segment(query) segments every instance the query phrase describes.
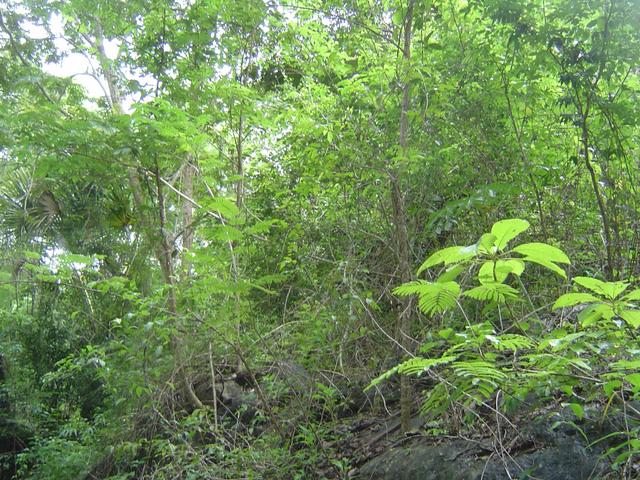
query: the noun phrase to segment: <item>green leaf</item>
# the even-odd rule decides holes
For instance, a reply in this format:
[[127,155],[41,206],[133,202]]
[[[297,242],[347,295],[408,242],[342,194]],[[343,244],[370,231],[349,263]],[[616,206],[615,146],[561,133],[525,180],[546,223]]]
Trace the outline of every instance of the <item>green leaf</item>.
[[622,382],[619,380],[613,380],[608,382],[603,385],[603,389],[608,397],[610,397],[614,392],[614,391],[622,386]]
[[640,387],[640,373],[631,373],[633,374],[626,375],[624,376],[624,380],[625,380],[635,387],[634,389]]
[[507,245],[509,241],[528,229],[530,225],[527,221],[520,219],[509,219],[500,221],[494,224],[491,230],[491,234],[495,235],[496,239],[494,245],[498,250],[502,251]]
[[585,336],[585,332],[577,332],[575,333],[567,334],[557,338],[550,338],[546,339],[540,344],[540,348],[546,348],[548,345],[554,351],[562,350],[567,348],[573,343],[577,340]]
[[487,283],[464,292],[464,295],[479,301],[493,301],[499,303],[504,303],[507,298],[516,298],[519,292],[515,289],[507,285],[500,283]]
[[627,289],[630,283],[620,282],[607,282],[604,287],[604,292],[606,296],[612,300],[616,299],[620,295]]
[[473,257],[476,252],[475,246],[454,246],[442,249],[436,252],[426,259],[424,263],[420,267],[417,272],[418,275],[426,269],[437,265],[441,263],[447,265],[464,261]]
[[525,269],[524,264],[521,260],[513,259],[508,260],[486,261],[481,267],[478,274],[479,281],[483,284],[496,282],[503,283],[511,272],[519,277]]
[[486,254],[491,254],[495,253],[495,243],[497,239],[495,235],[489,233],[485,233],[487,234],[482,235],[477,243],[478,252]]
[[370,383],[364,390],[366,392],[379,384],[383,381],[389,378],[394,375],[398,371],[399,365],[398,365],[383,373],[373,380]]
[[437,283],[433,284],[433,289],[426,293],[419,295],[419,307],[425,314],[430,315],[443,312],[455,306],[460,293],[460,286],[455,282],[447,282],[443,283]]
[[398,373],[406,375],[417,375],[417,377],[435,366],[446,364],[456,360],[457,356],[448,355],[438,358],[429,358],[415,357],[404,362],[398,366]]
[[214,225],[202,229],[203,233],[208,240],[215,240],[223,242],[236,241],[242,240],[243,236],[243,232],[237,228],[230,225]]
[[561,250],[548,244],[535,242],[537,243],[529,243],[518,245],[511,250],[526,257],[539,259],[543,261],[558,263],[569,264],[571,263],[566,254]]
[[640,300],[640,289],[635,289],[623,297],[623,300],[628,301]]
[[566,280],[567,277],[565,271],[560,267],[554,263],[550,261],[541,260],[541,259],[533,257],[526,257],[522,259],[527,262],[535,263],[544,267],[556,273]]
[[619,360],[611,364],[611,368],[618,370],[636,370],[640,369],[640,360]]
[[584,328],[595,323],[602,318],[609,319],[613,317],[614,313],[612,309],[609,305],[603,304],[596,304],[588,307],[578,314],[578,320]]
[[581,421],[584,417],[584,409],[581,404],[575,403],[569,403],[568,405],[572,410],[576,417]]
[[601,299],[591,294],[587,293],[568,293],[559,297],[553,305],[552,310],[586,303],[601,302]]
[[630,284],[622,282],[604,282],[600,280],[588,277],[579,276],[574,278],[574,282],[594,292],[604,296],[612,300],[616,299]]
[[220,197],[215,198],[207,198],[202,201],[204,207],[208,210],[217,212],[227,218],[233,218],[239,215],[240,212],[235,202],[232,200]]
[[453,281],[457,278],[459,274],[465,270],[465,267],[462,265],[457,265],[452,267],[439,276],[436,281],[439,283],[445,283],[443,282]]
[[456,305],[456,301],[460,293],[460,287],[457,283],[452,281],[446,282],[437,282],[433,283],[425,281],[414,281],[401,285],[394,290],[394,294],[402,296],[417,294],[419,297],[419,307],[425,314],[430,315],[443,312]]
[[510,350],[514,351],[531,348],[533,344],[531,340],[524,336],[516,334],[504,334],[499,336],[489,335],[485,336],[486,340],[492,343],[495,348],[500,351]]
[[619,315],[630,325],[635,328],[638,328],[640,325],[640,311],[636,310],[623,310]]
[[393,290],[393,294],[400,296],[405,296],[417,294],[421,293],[426,288],[433,284],[425,280],[416,280],[401,285],[397,287]]
[[71,263],[77,263],[81,264],[88,265],[92,264],[94,259],[91,257],[83,255],[69,253],[69,254],[64,255],[63,258],[66,262]]
[[41,258],[41,254],[37,252],[29,251],[24,250],[23,253],[24,257],[29,260],[40,260]]

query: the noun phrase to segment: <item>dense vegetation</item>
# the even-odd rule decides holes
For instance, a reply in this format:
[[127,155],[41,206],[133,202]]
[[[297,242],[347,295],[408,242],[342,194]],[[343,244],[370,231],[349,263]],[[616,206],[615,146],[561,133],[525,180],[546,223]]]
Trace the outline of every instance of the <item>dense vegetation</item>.
[[[0,417],[3,479],[344,478],[355,466],[336,441],[346,417],[401,414],[401,430],[410,432],[416,415],[429,419],[427,435],[496,435],[523,410],[571,408],[577,418],[623,416],[607,454],[613,478],[637,478],[638,431],[640,292],[640,159],[640,3],[636,0],[129,0],[2,0],[0,7],[0,352]],[[66,58],[83,59],[82,70],[64,74],[52,68]],[[509,455],[504,441],[495,437],[496,456]]]

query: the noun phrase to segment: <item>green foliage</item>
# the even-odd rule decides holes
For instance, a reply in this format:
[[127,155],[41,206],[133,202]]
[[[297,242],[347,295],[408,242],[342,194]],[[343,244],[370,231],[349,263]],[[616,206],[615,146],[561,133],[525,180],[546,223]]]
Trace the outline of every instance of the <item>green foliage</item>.
[[[640,375],[636,373],[640,363],[634,360],[635,352],[634,331],[640,324],[640,313],[636,306],[640,289],[634,289],[627,293],[630,282],[606,282],[590,277],[578,276],[573,279],[575,284],[589,291],[562,294],[553,305],[553,310],[580,306],[574,329],[532,330],[523,334],[508,333],[501,322],[499,327],[490,322],[468,323],[462,330],[450,327],[441,330],[436,341],[429,342],[422,351],[431,353],[429,357],[414,357],[385,372],[370,383],[372,387],[396,374],[428,377],[436,384],[425,392],[421,411],[423,415],[434,418],[462,409],[467,420],[473,422],[478,415],[474,409],[502,393],[517,399],[530,392],[538,398],[544,398],[557,392],[566,398],[566,404],[580,421],[585,415],[585,396],[592,402],[600,399],[609,408],[616,399],[624,405],[626,395],[636,398],[640,393]],[[463,264],[467,270],[478,266],[477,278],[480,285],[466,290],[461,294],[479,301],[502,304],[519,297],[519,292],[505,282],[511,277],[520,278],[527,263],[549,264],[559,268],[557,264],[570,264],[569,259],[561,250],[543,243],[527,243],[507,249],[507,244],[528,227],[523,221],[500,222],[476,244],[473,257],[461,256],[462,247],[445,248],[430,256],[425,265],[430,266]],[[614,457],[614,468],[619,467],[640,450],[636,442],[637,426],[615,434],[624,439],[606,453]],[[415,281],[398,287],[394,292],[404,295],[432,296],[432,286],[453,284],[458,289],[458,283],[450,281],[444,284]],[[420,305],[425,313],[433,314],[444,310],[426,309]],[[519,253],[522,257],[511,257],[512,253]]]
[[[636,289],[621,297],[625,290],[629,287],[629,283],[621,282],[604,282],[597,279],[586,277],[576,277],[572,280],[578,285],[589,290],[594,293],[567,293],[558,298],[552,309],[556,309],[579,305],[583,305],[584,309],[578,314],[578,319],[585,328],[603,321],[610,326],[616,318],[624,320],[631,328],[640,328],[640,312],[634,302],[640,298],[640,289]],[[599,325],[600,329],[606,327]]]
[[[448,247],[431,254],[418,270],[418,274],[429,268],[442,264],[448,268],[435,283],[417,281],[405,284],[393,290],[398,295],[418,295],[420,308],[427,316],[441,313],[455,306],[461,293],[460,285],[451,279],[457,277],[461,272],[479,267],[477,273],[479,286],[463,291],[463,295],[479,301],[503,304],[508,300],[517,298],[519,293],[517,289],[505,283],[510,275],[521,277],[528,263],[539,264],[565,278],[565,271],[557,264],[570,264],[568,257],[560,249],[544,243],[525,243],[507,250],[508,243],[529,228],[529,222],[519,219],[497,221],[489,233],[483,234],[475,245]],[[513,257],[514,252],[523,257]]]
[[455,281],[439,282],[431,283],[423,281],[418,281],[402,285],[394,290],[395,295],[405,296],[417,294],[419,297],[419,305],[421,310],[427,314],[431,315],[443,312],[454,306],[460,293],[460,287]]
[[[337,435],[329,424],[345,405],[340,381],[365,381],[388,365],[388,358],[409,337],[424,341],[420,356],[404,360],[373,383],[395,374],[418,376],[428,385],[423,411],[469,421],[484,403],[517,402],[533,395],[557,400],[586,416],[591,405],[600,405],[605,415],[637,397],[640,12],[635,1],[415,2],[410,62],[398,54],[406,28],[407,2],[266,2],[261,0],[186,2],[7,0],[0,13],[0,346],[7,366],[8,414],[33,429],[37,439],[24,456],[22,476],[34,478],[92,475],[117,478],[310,478],[321,464],[346,477],[350,463],[326,447]],[[275,420],[245,429],[226,421],[214,439],[210,404],[201,409],[186,400],[191,382],[201,396],[213,371],[221,376],[258,374],[284,359],[325,378],[307,393],[281,382],[264,388]],[[392,290],[396,296],[417,296],[420,310],[408,332],[397,324],[397,300],[388,292],[418,264],[418,278]],[[632,424],[610,451],[622,473],[631,479],[638,433]],[[576,289],[557,298],[557,281],[572,273]]]

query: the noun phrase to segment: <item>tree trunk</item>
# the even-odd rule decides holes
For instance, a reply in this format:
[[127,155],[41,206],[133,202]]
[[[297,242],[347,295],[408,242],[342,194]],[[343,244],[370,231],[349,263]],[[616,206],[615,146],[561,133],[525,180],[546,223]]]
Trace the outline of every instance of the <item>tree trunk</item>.
[[[409,146],[408,142],[409,130],[408,116],[410,96],[410,84],[408,76],[410,67],[411,55],[411,44],[414,6],[414,0],[409,0],[404,23],[404,34],[402,72],[405,77],[403,85],[400,118],[399,143],[401,151],[401,163],[390,168],[391,195],[393,210],[393,221],[395,228],[395,248],[399,266],[400,279],[402,283],[408,282],[412,279],[406,210],[404,195],[402,191],[402,181],[404,165],[408,160],[409,152]],[[412,346],[410,334],[411,328],[412,301],[411,297],[402,297],[396,328],[399,344],[404,352],[411,351]],[[403,432],[407,432],[410,426],[412,399],[412,391],[409,378],[403,375],[401,379],[401,397],[400,401],[401,415],[401,427]]]
[[[166,228],[164,194],[158,166],[156,164],[155,176],[158,200],[158,216],[159,224],[158,233],[159,241],[154,248],[156,257],[160,265],[164,282],[168,288],[167,297],[167,311],[176,321],[179,317],[175,290],[175,282],[173,258],[174,249],[173,240]],[[98,60],[107,82],[109,101],[114,114],[123,114],[122,99],[117,84],[117,75],[113,68],[111,60],[106,55],[103,30],[99,20],[95,17],[95,42],[94,46],[98,55]],[[191,383],[185,370],[182,343],[175,333],[171,339],[171,344],[175,357],[176,369],[179,373],[186,399],[194,408],[200,408],[204,406],[193,390]],[[141,223],[151,231],[154,223],[144,214],[144,200],[143,193],[136,168],[131,166],[127,169],[129,185],[132,191],[137,210],[142,217]]]

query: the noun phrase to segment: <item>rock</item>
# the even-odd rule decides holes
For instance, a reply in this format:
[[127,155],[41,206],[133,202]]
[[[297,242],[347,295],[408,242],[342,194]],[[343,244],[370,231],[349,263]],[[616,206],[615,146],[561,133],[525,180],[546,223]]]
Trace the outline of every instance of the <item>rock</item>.
[[609,466],[601,456],[604,447],[588,448],[587,441],[581,434],[590,427],[588,420],[584,425],[585,429],[580,433],[575,418],[564,412],[546,417],[541,417],[522,428],[517,446],[501,459],[494,450],[489,439],[484,441],[448,440],[438,443],[426,437],[419,437],[407,444],[386,451],[360,468],[357,478],[364,480],[505,480],[512,478],[534,478],[542,480],[584,480],[603,477]]

